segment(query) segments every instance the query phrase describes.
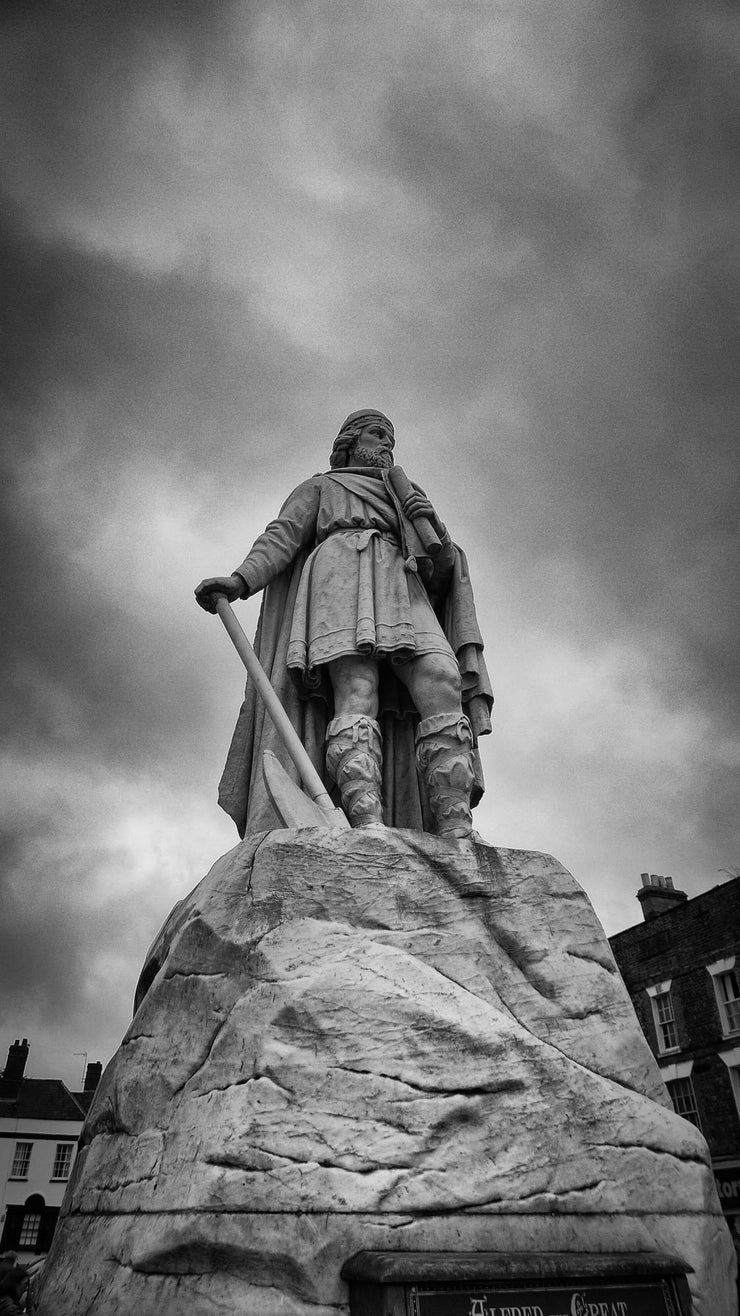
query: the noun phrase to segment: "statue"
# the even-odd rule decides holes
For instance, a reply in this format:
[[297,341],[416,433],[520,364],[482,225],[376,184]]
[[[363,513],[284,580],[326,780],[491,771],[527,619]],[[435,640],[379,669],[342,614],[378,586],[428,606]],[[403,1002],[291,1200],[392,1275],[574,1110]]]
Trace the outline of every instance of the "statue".
[[[352,827],[387,825],[415,828],[458,839],[472,834],[471,810],[484,790],[476,740],[490,730],[491,695],[465,556],[452,540],[427,496],[394,465],[394,428],[381,412],[367,408],[349,415],[333,445],[329,471],[304,481],[291,494],[240,565],[230,576],[205,579],[194,592],[199,606],[214,613],[219,594],[231,601],[265,591],[254,648],[318,771],[338,792]],[[278,747],[275,733],[249,684],[220,785],[219,802],[235,820],[240,835],[275,826],[260,774],[261,749]]]
[[[201,582],[197,601],[238,635],[228,601],[265,589],[251,673],[221,786],[221,800],[245,835],[174,908],[146,954],[130,1028],[96,1091],[39,1291],[38,1316],[101,1312],[342,1316],[394,1306],[421,1280],[432,1311],[446,1309],[452,1280],[469,1309],[471,1280],[500,1311],[542,1311],[540,1306],[501,1307],[505,1294],[551,1295],[554,1309],[624,1310],[636,1292],[641,1311],[689,1311],[688,1271],[696,1316],[732,1316],[734,1255],[714,1183],[709,1150],[698,1129],[675,1114],[598,920],[584,893],[552,856],[494,847],[469,834],[480,778],[474,742],[489,726],[490,697],[466,564],[426,496],[393,465],[393,428],[385,416],[367,410],[348,417],[335,444],[330,471],[299,484],[234,574]],[[293,750],[307,794],[290,791],[270,755],[281,747],[260,690]],[[310,780],[316,771],[319,795],[332,783],[355,830],[329,806],[316,826]]]

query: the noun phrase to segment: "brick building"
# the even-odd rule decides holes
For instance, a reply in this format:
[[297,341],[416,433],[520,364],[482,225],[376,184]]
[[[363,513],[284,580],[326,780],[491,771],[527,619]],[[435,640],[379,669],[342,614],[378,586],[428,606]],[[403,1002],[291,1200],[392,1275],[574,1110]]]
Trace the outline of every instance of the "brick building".
[[6,1066],[0,1078],[0,1251],[13,1250],[25,1261],[48,1251],[77,1149],[77,1143],[83,1122],[102,1072],[102,1064],[88,1064],[83,1091],[71,1092],[60,1079],[34,1079],[23,1076],[30,1048],[26,1038],[10,1045]]
[[740,1234],[740,878],[734,878],[692,899],[674,888],[670,877],[643,874],[639,898],[644,921],[610,938],[610,944],[644,1032],[655,1055],[676,1111],[699,1127],[709,1145],[720,1199],[731,1226]]

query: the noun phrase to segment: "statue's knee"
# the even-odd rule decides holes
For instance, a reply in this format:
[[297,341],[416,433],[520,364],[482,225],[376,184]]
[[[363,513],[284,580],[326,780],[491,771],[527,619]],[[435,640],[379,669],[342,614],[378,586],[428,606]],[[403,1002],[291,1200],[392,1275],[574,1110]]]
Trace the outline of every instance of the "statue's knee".
[[377,711],[378,687],[378,677],[377,664],[368,662],[338,660],[328,665],[334,693],[335,711],[342,714],[352,713],[374,717]]
[[440,713],[453,713],[461,710],[461,694],[462,688],[459,670],[454,657],[443,654],[426,654],[417,659],[413,670],[408,673],[407,685],[420,716],[424,718]]
[[377,683],[366,681],[358,681],[352,685],[347,701],[353,711],[360,715],[373,717],[377,714],[378,692]]
[[429,655],[436,661],[431,665],[429,675],[435,689],[438,698],[443,701],[446,707],[456,706],[460,703],[462,690],[462,681],[457,663],[445,655]]

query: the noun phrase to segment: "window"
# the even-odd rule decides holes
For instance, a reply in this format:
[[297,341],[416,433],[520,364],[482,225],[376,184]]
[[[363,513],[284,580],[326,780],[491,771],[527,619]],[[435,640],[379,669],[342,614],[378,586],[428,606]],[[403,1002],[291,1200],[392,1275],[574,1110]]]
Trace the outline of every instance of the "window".
[[20,1231],[18,1242],[19,1247],[31,1248],[35,1246],[37,1242],[42,1218],[42,1212],[37,1210],[26,1210],[24,1216]]
[[729,1051],[719,1053],[720,1058],[727,1067],[731,1086],[738,1114],[740,1117],[740,1047],[736,1047]]
[[670,991],[659,995],[654,999],[659,1031],[659,1039],[661,1043],[661,1051],[677,1048],[677,1034]]
[[0,1249],[16,1251],[25,1248],[40,1252],[48,1252],[59,1212],[59,1208],[50,1208],[46,1206],[44,1197],[40,1194],[33,1194],[28,1197],[23,1205],[8,1205],[5,1214],[5,1220],[0,1239]]
[[693,1124],[700,1129],[701,1127],[692,1080],[690,1076],[667,1080],[666,1084],[676,1113]]
[[726,1032],[735,1032],[740,1031],[740,985],[735,969],[719,975],[716,980],[727,1025]]
[[51,1176],[53,1180],[68,1180],[70,1172],[74,1145],[73,1143],[61,1143],[56,1146],[55,1157]]
[[31,1154],[33,1144],[29,1142],[17,1142],[16,1145],[10,1175],[10,1179],[26,1179],[28,1176]]
[[678,1049],[678,1037],[671,995],[671,980],[650,986],[646,989],[651,1001],[654,1022],[658,1043],[658,1049],[661,1054]]
[[706,967],[712,978],[723,1034],[728,1035],[740,1032],[740,976],[735,966],[735,957],[731,956],[717,961]]
[[694,1124],[697,1128],[702,1129],[691,1075],[693,1067],[693,1060],[687,1060],[661,1066],[661,1075],[666,1086],[676,1113]]
[[35,1193],[26,1199],[24,1206],[19,1208],[19,1216],[17,1222],[17,1248],[32,1248],[38,1250],[44,1226],[45,1206],[45,1199],[41,1194]]

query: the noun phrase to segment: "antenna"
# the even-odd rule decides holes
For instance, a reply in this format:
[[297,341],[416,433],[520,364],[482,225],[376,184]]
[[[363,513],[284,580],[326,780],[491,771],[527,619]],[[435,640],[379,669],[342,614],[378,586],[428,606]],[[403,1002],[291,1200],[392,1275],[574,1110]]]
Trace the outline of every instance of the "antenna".
[[76,1057],[83,1057],[83,1063],[82,1076],[81,1081],[84,1087],[84,1084],[86,1073],[88,1057],[88,1053],[86,1051],[73,1053]]

